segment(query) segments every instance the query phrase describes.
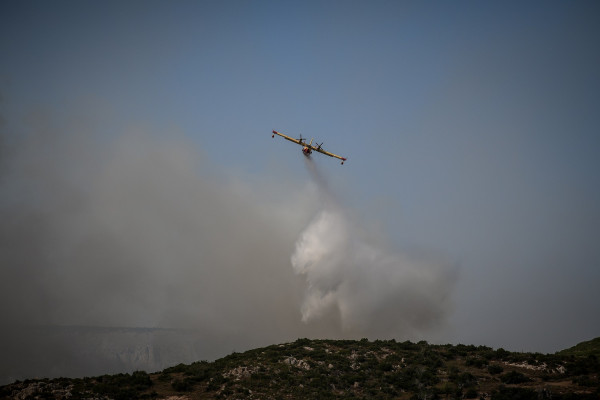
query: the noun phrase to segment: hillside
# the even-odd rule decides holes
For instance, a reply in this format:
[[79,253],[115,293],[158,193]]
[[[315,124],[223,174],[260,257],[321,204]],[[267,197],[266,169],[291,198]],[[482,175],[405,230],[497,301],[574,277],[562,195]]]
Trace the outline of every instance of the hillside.
[[582,342],[568,349],[563,350],[557,353],[560,355],[589,356],[592,355],[596,357],[600,357],[600,337],[593,339],[588,341]]
[[200,361],[187,365],[181,364],[156,373],[139,372],[79,379],[28,380],[0,387],[0,398],[31,399],[41,398],[70,399],[161,399],[177,400],[210,399],[319,399],[352,398],[405,399],[447,399],[480,398],[496,400],[509,399],[600,399],[600,363],[595,355],[515,353],[483,346],[461,345],[431,345],[425,342],[367,341],[300,339],[292,343],[282,344],[229,355],[213,362]]

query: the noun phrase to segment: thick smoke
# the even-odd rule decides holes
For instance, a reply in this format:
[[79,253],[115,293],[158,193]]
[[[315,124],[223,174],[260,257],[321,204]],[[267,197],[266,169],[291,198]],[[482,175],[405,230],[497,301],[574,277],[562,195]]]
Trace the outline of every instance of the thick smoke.
[[[196,145],[181,135],[135,129],[110,137],[102,134],[106,127],[98,119],[82,118],[60,121],[46,113],[31,113],[18,134],[7,132],[15,127],[9,123],[2,127],[0,185],[0,311],[6,328],[0,334],[0,376],[26,377],[30,366],[37,365],[36,375],[46,376],[75,370],[82,374],[91,373],[88,364],[96,363],[53,330],[50,344],[44,327],[77,326],[174,328],[195,331],[200,341],[193,354],[210,359],[238,350],[306,337],[384,337],[409,338],[442,322],[455,277],[438,264],[412,260],[384,247],[370,231],[361,227],[335,200],[323,177],[312,169],[315,184],[297,188],[283,179],[272,183],[247,176],[231,176],[227,171],[219,172]],[[56,365],[68,365],[71,369],[56,369]],[[106,372],[117,372],[108,365]],[[18,327],[27,327],[27,335]]]
[[372,337],[395,337],[400,334],[410,336],[441,324],[447,312],[455,278],[455,269],[438,260],[429,260],[413,257],[385,248],[383,241],[361,226],[337,201],[330,190],[325,179],[313,161],[307,159],[307,166],[323,197],[323,206],[298,239],[291,260],[295,272],[305,277],[307,286],[302,306],[302,320],[308,322],[328,317],[339,319],[343,332]]
[[[28,377],[17,373],[42,362],[59,366],[66,358],[85,375],[88,364],[97,362],[79,353],[68,343],[48,342],[43,326],[157,327],[194,330],[203,345],[196,353],[207,360],[237,350],[290,340],[312,334],[326,336],[327,332],[319,327],[311,331],[301,323],[299,308],[302,281],[294,276],[288,262],[295,238],[305,220],[311,204],[310,194],[281,183],[277,185],[215,171],[211,163],[198,147],[183,136],[170,133],[153,134],[141,129],[131,129],[111,137],[99,134],[103,123],[84,119],[61,121],[46,113],[38,112],[27,117],[18,135],[9,123],[2,133],[2,169],[0,177],[0,310],[5,328],[0,333],[0,373],[15,377]],[[285,206],[274,199],[283,199],[285,191],[290,194]],[[42,353],[24,349],[45,349]]]

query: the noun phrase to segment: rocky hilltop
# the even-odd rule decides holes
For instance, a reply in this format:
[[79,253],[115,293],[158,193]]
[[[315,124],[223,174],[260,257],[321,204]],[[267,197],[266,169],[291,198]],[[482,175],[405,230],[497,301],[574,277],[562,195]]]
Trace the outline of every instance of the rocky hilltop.
[[107,375],[90,378],[29,380],[0,387],[0,397],[15,399],[163,399],[176,400],[209,399],[314,399],[340,398],[413,399],[489,399],[493,400],[516,399],[600,399],[600,363],[594,351],[580,344],[578,349],[587,348],[586,352],[548,354],[511,352],[484,346],[460,345],[432,345],[425,342],[418,343],[389,341],[314,340],[300,339],[292,343],[281,344],[229,355],[213,362],[203,361],[178,365],[153,374],[139,371],[129,374]]

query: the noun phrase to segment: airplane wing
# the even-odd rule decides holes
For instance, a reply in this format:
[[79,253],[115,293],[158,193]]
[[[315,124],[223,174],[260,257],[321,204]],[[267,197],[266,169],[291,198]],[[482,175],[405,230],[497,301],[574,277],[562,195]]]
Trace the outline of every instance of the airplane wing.
[[286,135],[273,130],[273,136],[272,134],[273,138],[275,134],[280,136],[299,145],[301,145],[303,146],[307,144],[304,141],[304,139],[298,140],[300,139],[295,139]]
[[339,159],[343,162],[346,161],[346,158],[342,157],[327,151],[318,147],[315,147],[311,146],[313,150],[331,157]]

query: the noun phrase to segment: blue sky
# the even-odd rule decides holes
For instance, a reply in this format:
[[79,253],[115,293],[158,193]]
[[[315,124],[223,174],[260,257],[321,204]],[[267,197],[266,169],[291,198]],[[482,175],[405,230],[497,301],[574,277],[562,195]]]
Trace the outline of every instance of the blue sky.
[[0,113],[5,121],[3,141],[9,145],[27,130],[28,115],[41,110],[67,126],[76,118],[94,121],[88,131],[98,146],[132,129],[147,130],[162,138],[185,136],[219,174],[251,182],[267,181],[303,187],[310,181],[298,147],[270,137],[271,129],[324,141],[324,148],[349,158],[345,166],[324,157],[315,159],[348,207],[370,224],[379,224],[394,248],[435,253],[460,267],[448,327],[429,336],[435,341],[483,344],[515,350],[554,351],[600,335],[600,245],[599,131],[600,113],[600,6],[594,1],[562,2],[238,1],[184,1],[70,2],[4,1],[0,7]]

